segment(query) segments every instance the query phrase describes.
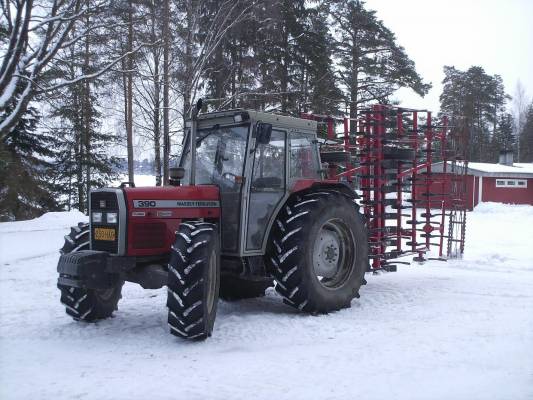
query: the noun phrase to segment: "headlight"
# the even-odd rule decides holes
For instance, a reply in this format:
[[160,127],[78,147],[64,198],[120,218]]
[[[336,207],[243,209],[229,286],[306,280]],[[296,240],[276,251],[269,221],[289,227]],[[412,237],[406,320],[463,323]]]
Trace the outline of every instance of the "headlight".
[[101,223],[102,221],[102,213],[100,212],[93,212],[92,215],[92,222],[97,223]]
[[111,223],[113,224],[117,223],[117,213],[107,213],[106,217],[107,223]]

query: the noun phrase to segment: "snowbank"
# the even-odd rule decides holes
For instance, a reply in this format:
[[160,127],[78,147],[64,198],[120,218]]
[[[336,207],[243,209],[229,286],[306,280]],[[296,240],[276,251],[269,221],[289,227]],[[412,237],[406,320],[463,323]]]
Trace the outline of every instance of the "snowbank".
[[53,212],[47,213],[40,217],[32,220],[0,223],[0,269],[2,264],[9,263],[15,260],[26,259],[52,254],[56,254],[58,250],[63,244],[63,236],[69,232],[69,228],[79,222],[87,222],[89,218],[77,210],[69,212]]

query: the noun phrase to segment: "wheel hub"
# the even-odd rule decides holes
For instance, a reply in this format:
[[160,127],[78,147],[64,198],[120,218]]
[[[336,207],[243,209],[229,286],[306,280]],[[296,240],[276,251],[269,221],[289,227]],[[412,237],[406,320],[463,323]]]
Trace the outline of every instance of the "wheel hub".
[[349,228],[341,219],[334,218],[325,222],[318,231],[314,244],[313,253],[313,266],[315,275],[322,286],[332,289],[342,285],[349,276],[354,264],[355,256],[355,242]]
[[316,274],[325,278],[332,278],[337,273],[340,249],[340,245],[338,236],[335,232],[322,228],[315,244],[313,259],[313,262]]

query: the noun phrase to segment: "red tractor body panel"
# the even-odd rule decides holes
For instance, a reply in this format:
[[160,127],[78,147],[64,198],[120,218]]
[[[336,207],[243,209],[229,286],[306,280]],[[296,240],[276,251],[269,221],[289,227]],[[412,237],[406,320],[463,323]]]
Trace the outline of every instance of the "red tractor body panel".
[[322,186],[326,187],[330,186],[333,187],[338,186],[339,181],[336,179],[299,179],[292,184],[290,188],[290,193],[294,193],[302,191],[307,189],[314,188],[318,186]]
[[126,252],[128,256],[147,256],[162,255],[168,253],[175,240],[175,232],[183,219],[196,219],[203,218],[212,220],[220,218],[219,188],[208,184],[203,186],[180,186],[124,188],[126,199],[128,220],[127,231]]

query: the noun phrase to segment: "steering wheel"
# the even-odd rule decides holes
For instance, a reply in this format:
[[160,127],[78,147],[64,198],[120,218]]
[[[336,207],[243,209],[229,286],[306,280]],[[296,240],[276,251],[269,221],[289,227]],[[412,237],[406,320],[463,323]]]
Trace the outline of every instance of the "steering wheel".
[[237,182],[237,177],[241,177],[237,175],[230,172],[226,172],[222,174],[222,176],[223,178],[230,181],[231,182],[235,184],[241,183],[242,182]]

